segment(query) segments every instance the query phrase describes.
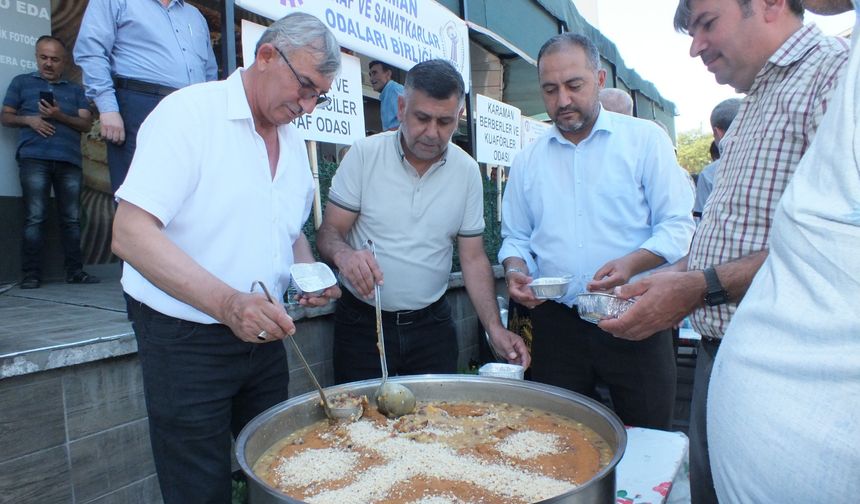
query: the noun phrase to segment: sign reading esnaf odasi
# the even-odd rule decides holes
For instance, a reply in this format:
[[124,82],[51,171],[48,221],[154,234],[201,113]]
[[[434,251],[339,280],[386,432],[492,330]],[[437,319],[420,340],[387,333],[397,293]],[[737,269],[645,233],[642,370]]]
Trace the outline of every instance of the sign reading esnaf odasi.
[[513,106],[482,95],[477,94],[475,109],[477,160],[479,162],[510,167],[514,156],[520,150],[521,140],[520,130],[521,126],[521,111]]
[[468,28],[463,20],[434,0],[236,0],[236,5],[255,13],[276,20],[295,12],[303,12],[317,17],[332,31],[342,46],[406,70],[423,61],[440,58],[450,61],[462,76],[468,92],[470,81],[470,76]]
[[[302,138],[308,140],[351,145],[356,139],[365,137],[363,103],[360,60],[356,57],[341,53],[341,70],[332,83],[331,88],[327,95],[332,98],[332,103],[326,108],[317,107],[312,114],[305,115],[293,121]],[[243,57],[247,67],[254,59],[254,51],[257,42],[265,30],[265,26],[242,20],[242,37]]]

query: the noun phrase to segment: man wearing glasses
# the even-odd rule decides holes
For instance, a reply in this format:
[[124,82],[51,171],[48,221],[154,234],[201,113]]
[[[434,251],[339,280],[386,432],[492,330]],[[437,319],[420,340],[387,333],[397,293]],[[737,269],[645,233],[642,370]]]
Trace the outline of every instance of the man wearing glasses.
[[[262,281],[281,301],[289,281],[290,264],[314,261],[308,242],[301,230],[311,208],[313,188],[305,146],[290,122],[328,100],[324,95],[340,67],[339,46],[330,31],[317,18],[297,12],[272,24],[258,42],[255,60],[249,68],[238,70],[224,81],[189,87],[171,94],[160,103],[141,127],[138,146],[128,176],[117,192],[118,205],[114,227],[113,251],[125,261],[122,283],[128,297],[141,362],[153,452],[164,503],[229,503],[231,491],[230,442],[247,422],[267,408],[286,399],[289,376],[283,340],[297,330],[281,303],[271,303],[261,295],[248,293],[253,282]],[[340,294],[334,286],[321,297],[299,299],[302,305],[321,306]]]
[[[457,243],[465,285],[479,318],[489,334],[496,351],[512,362],[528,367],[529,356],[522,339],[501,326],[490,265],[483,246],[483,189],[479,167],[469,155],[451,142],[464,106],[464,82],[455,68],[445,60],[430,60],[415,65],[406,76],[404,96],[399,97],[400,130],[377,134],[356,142],[343,160],[333,180],[323,222],[316,237],[321,256],[339,268],[346,289],[335,314],[334,373],[337,384],[380,376],[375,313],[373,305],[374,284],[379,284],[387,361],[391,374],[455,373],[458,369],[458,344],[450,307],[445,298],[452,263],[453,243]],[[375,242],[376,258],[364,247],[368,240]]]

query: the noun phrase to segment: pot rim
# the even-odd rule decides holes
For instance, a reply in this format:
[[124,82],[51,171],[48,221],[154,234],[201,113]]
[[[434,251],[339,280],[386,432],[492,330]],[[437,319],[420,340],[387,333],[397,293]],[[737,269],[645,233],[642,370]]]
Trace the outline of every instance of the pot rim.
[[[626,449],[627,437],[626,428],[616,414],[604,405],[595,400],[583,395],[563,388],[532,381],[459,374],[426,374],[392,377],[387,380],[405,385],[419,383],[423,384],[463,382],[483,383],[501,385],[507,388],[542,392],[546,395],[568,400],[588,407],[610,425],[617,437],[617,446],[611,460],[587,482],[568,492],[546,499],[534,504],[547,504],[560,501],[566,497],[577,494],[597,485],[608,476],[614,477],[614,472]],[[271,407],[258,415],[245,425],[236,439],[234,451],[237,461],[245,475],[268,494],[291,503],[304,503],[273,488],[255,474],[245,455],[248,438],[277,415],[308,401],[319,401],[318,391],[312,390]],[[324,388],[327,395],[349,392],[368,387],[376,388],[382,379],[369,379]]]

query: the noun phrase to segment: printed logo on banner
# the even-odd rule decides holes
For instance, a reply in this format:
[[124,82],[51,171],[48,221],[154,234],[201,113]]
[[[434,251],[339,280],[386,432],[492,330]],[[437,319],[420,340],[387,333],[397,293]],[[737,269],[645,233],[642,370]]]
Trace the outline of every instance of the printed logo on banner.
[[447,58],[461,74],[465,73],[465,66],[467,63],[465,56],[465,50],[469,40],[461,40],[461,35],[454,21],[450,21],[440,28],[440,41]]

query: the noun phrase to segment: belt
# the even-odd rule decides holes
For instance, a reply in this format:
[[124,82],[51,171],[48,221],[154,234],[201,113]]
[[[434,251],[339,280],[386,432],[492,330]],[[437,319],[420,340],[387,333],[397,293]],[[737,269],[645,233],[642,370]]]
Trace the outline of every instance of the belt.
[[[424,308],[413,310],[390,311],[382,310],[382,316],[383,322],[401,326],[406,325],[410,325],[431,315],[433,310],[446,301],[444,296]],[[368,304],[358,299],[347,289],[343,289],[342,295],[340,300],[354,308],[360,310],[365,310],[371,313],[375,312],[374,306]]]
[[126,89],[132,91],[155,95],[164,97],[177,90],[174,88],[138,80],[121,77],[114,77],[115,88]]

